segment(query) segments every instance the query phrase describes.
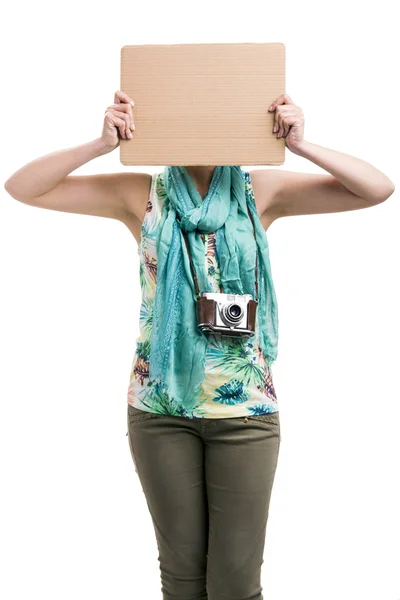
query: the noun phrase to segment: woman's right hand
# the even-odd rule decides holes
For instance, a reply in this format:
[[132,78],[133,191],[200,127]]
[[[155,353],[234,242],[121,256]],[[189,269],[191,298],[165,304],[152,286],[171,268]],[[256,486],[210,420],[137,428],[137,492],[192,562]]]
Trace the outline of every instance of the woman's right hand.
[[121,91],[116,91],[114,97],[114,104],[108,106],[105,112],[103,128],[101,138],[104,144],[110,152],[119,146],[121,137],[122,139],[132,139],[132,132],[135,128],[133,120],[133,110],[134,102],[127,94]]

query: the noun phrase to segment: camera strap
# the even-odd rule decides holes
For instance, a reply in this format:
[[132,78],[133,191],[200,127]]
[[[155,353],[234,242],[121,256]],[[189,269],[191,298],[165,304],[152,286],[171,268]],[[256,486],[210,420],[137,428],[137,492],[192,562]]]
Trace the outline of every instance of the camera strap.
[[[197,275],[195,271],[194,264],[191,257],[189,245],[186,232],[182,228],[181,230],[184,237],[189,259],[194,282],[195,290],[198,297],[200,297],[200,292]],[[247,204],[247,210],[252,223],[253,228],[254,238],[256,242],[256,251],[255,274],[255,288],[256,296],[255,300],[258,301],[258,250],[256,238],[256,234],[253,217],[252,216],[249,208]],[[223,287],[224,286],[220,285],[220,289],[221,293],[224,293]],[[178,222],[182,220],[177,213]]]

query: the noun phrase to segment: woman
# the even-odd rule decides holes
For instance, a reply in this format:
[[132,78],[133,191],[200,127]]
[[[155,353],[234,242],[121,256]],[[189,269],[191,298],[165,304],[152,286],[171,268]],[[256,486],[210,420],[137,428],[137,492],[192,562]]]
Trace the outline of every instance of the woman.
[[[383,202],[394,192],[394,185],[382,172],[360,159],[304,141],[304,115],[286,94],[279,96],[267,110],[274,114],[274,132],[285,139],[286,147],[325,169],[328,174],[307,174],[274,169],[243,171],[238,167],[189,166],[168,168],[152,176],[144,173],[124,173],[77,176],[69,174],[83,164],[118,147],[121,139],[133,139],[133,99],[119,90],[105,113],[102,136],[87,144],[46,155],[21,168],[9,178],[4,187],[16,199],[33,206],[118,219],[128,227],[138,243],[142,297],[140,328],[128,392],[128,437],[133,462],[142,485],[153,522],[158,545],[163,598],[192,600],[236,598],[258,600],[263,599],[260,581],[270,497],[279,453],[280,437],[279,409],[270,370],[277,351],[277,310],[265,233],[273,221],[282,216],[336,212],[364,208]],[[198,298],[194,275],[207,293],[248,294],[258,301],[254,335],[226,335],[199,332],[196,309]]]

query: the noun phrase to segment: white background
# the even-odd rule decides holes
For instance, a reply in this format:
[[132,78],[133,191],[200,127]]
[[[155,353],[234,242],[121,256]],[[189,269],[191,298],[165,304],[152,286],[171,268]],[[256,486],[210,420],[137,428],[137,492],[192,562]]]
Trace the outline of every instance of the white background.
[[[43,600],[161,598],[156,542],[144,495],[132,463],[126,435],[126,392],[138,328],[140,300],[138,246],[127,228],[118,221],[33,208],[12,199],[0,186],[1,317],[0,448],[1,460],[1,596],[8,600],[39,598]],[[280,347],[273,373],[281,414],[281,449],[271,502],[262,578],[265,598],[277,600],[400,600],[399,384],[399,208],[397,190],[385,203],[364,210],[278,219],[268,231],[272,266],[280,311]],[[93,140],[101,135],[104,112],[119,87],[120,48],[127,44],[247,42],[284,42],[287,56],[287,92],[304,111],[306,140],[364,159],[380,169],[398,185],[398,28],[391,3],[385,0],[378,5],[361,2],[207,2],[121,2],[7,3],[2,11],[1,181],[34,158]],[[84,165],[73,174],[137,171],[154,172],[160,167],[123,167],[117,150]],[[284,168],[320,174],[321,168],[287,150]]]

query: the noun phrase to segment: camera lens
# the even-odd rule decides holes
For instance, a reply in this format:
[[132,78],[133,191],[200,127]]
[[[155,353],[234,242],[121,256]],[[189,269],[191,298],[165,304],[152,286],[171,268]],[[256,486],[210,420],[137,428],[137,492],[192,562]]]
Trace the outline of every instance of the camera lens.
[[240,316],[242,312],[242,311],[241,307],[237,304],[231,304],[228,308],[228,315],[233,319],[238,319]]

